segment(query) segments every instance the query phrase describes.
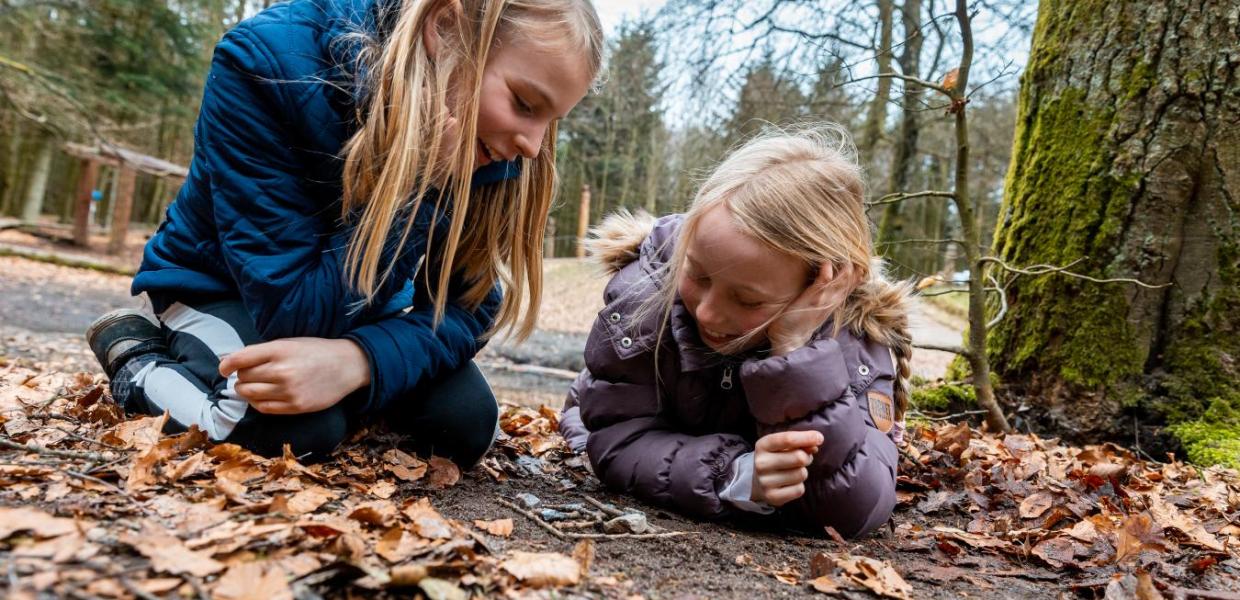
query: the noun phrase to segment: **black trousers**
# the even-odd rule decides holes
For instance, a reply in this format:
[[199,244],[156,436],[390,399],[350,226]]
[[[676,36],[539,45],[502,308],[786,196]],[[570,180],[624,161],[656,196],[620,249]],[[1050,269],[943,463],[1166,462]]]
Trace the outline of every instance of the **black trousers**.
[[[186,430],[192,424],[207,432],[213,441],[234,443],[265,456],[278,456],[287,443],[295,454],[309,461],[322,461],[363,422],[383,419],[393,431],[409,436],[409,449],[422,456],[441,455],[468,469],[478,462],[490,447],[498,429],[498,405],[488,382],[473,362],[425,383],[408,398],[395,399],[383,415],[358,415],[349,408],[355,404],[349,397],[324,411],[294,415],[269,415],[258,412],[234,391],[236,376],[225,378],[217,374],[220,358],[245,346],[262,342],[241,302],[230,300],[191,305],[177,302],[158,316],[170,349],[168,354],[147,354],[134,359],[120,370],[112,383],[114,396],[129,413],[157,415],[170,412],[170,431]],[[354,393],[367,394],[367,388]]]

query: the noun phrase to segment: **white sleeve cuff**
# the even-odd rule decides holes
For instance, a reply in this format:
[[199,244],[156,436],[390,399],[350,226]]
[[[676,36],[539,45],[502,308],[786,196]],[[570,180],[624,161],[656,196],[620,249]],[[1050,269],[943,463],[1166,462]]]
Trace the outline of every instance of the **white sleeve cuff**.
[[729,481],[719,494],[720,499],[728,502],[735,507],[744,511],[762,514],[769,514],[774,512],[775,508],[763,502],[755,502],[751,500],[752,494],[752,482],[754,470],[753,463],[754,455],[752,451],[736,457],[731,466],[732,474]]

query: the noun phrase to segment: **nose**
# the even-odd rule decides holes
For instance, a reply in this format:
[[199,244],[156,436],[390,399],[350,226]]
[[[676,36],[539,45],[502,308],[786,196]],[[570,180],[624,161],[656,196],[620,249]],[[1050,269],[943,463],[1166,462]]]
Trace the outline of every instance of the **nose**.
[[717,310],[717,304],[714,300],[716,292],[712,289],[707,291],[701,297],[694,315],[697,319],[699,323],[711,329],[719,330],[723,329],[722,316]]
[[531,160],[537,157],[540,151],[546,128],[546,124],[540,124],[518,134],[514,140],[517,152],[523,157]]

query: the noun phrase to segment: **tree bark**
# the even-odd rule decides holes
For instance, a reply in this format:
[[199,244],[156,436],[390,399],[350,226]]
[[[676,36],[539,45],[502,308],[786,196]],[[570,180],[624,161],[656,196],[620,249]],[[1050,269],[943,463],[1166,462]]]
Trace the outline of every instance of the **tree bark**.
[[[858,149],[863,161],[874,164],[873,152],[882,136],[887,114],[887,105],[890,100],[892,82],[892,78],[882,77],[877,80],[876,92],[867,112]],[[876,53],[877,73],[891,73],[893,24],[893,0],[877,0],[880,24],[879,45]]]
[[31,173],[28,179],[21,215],[22,221],[33,222],[37,221],[42,211],[53,154],[55,149],[54,138],[48,135],[40,140],[33,163]]
[[[1012,266],[1079,263],[1071,270],[1099,278],[1131,278],[1168,286],[1152,290],[1129,284],[1100,284],[1058,275],[1016,278],[1008,291],[1009,312],[987,340],[994,367],[1007,386],[1038,404],[1046,425],[1068,434],[1132,437],[1133,419],[1117,419],[1125,409],[1171,424],[1194,460],[1233,462],[1240,454],[1240,261],[1240,82],[1237,76],[1240,8],[1235,3],[1176,0],[1158,3],[1043,0],[1021,91],[1014,150],[994,243],[996,254]],[[1200,427],[1227,429],[1231,442],[1207,441]]]
[[[909,191],[920,132],[918,118],[921,107],[922,90],[919,86],[906,81],[903,86],[899,135],[895,142],[889,192]],[[920,77],[919,64],[924,37],[920,34],[921,20],[921,0],[906,0],[901,10],[903,29],[907,39],[899,59],[902,74],[911,77]],[[905,203],[893,203],[886,206],[879,223],[878,239],[884,243],[904,238]],[[884,249],[884,254],[895,257],[892,266],[894,272],[901,277],[910,275],[906,266],[911,264],[908,257],[925,250],[916,246],[904,249],[898,246],[889,246]]]

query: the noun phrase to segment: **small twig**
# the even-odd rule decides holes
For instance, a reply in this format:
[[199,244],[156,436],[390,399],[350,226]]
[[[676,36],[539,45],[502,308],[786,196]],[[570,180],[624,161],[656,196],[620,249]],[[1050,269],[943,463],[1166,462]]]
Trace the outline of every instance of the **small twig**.
[[675,532],[647,533],[639,534],[631,533],[609,534],[597,534],[565,533],[562,535],[572,539],[595,539],[599,540],[622,539],[658,539],[700,534],[697,532],[673,531]]
[[1199,589],[1186,588],[1175,586],[1170,586],[1170,589],[1176,598],[1201,598],[1207,600],[1240,600],[1240,594],[1233,592],[1219,590],[1219,591]]
[[924,191],[912,193],[898,192],[885,195],[876,200],[865,202],[866,207],[872,207],[901,202],[907,200],[925,197],[955,198],[954,192],[936,191]]
[[120,452],[125,450],[123,448],[97,440],[86,437],[67,429],[56,426],[48,426],[48,428],[62,432],[68,436],[78,440],[84,442],[100,446],[107,449]]
[[[1060,267],[1045,265],[1037,265],[1023,269],[1011,266],[997,257],[987,256],[978,259],[979,262],[989,262],[997,265],[1006,271],[1019,274],[1032,276],[1056,273],[1070,277],[1098,283],[1131,283],[1149,289],[1161,289],[1172,285],[1171,283],[1159,284],[1149,284],[1136,279],[1128,278],[1097,278],[1073,272],[1067,270],[1071,265]],[[1079,260],[1071,264],[1076,264]]]
[[955,244],[962,247],[966,246],[963,240],[949,239],[915,239],[895,240],[879,242],[878,246],[887,246],[907,244]]
[[929,421],[948,421],[968,416],[986,414],[988,410],[970,410],[943,416],[930,416],[923,412],[914,410],[909,412]]
[[870,79],[883,78],[890,78],[899,80],[937,91],[951,98],[953,93],[946,88],[928,81],[917,78],[896,73],[881,73],[873,75],[853,79],[844,83],[853,83]]
[[7,437],[0,437],[0,447],[54,457],[85,460],[89,460],[93,462],[105,462],[111,460],[115,457],[93,452],[85,452],[62,450],[48,448],[31,443],[21,444],[14,442]]
[[126,577],[121,577],[119,580],[120,584],[128,591],[141,600],[160,600],[158,597],[138,587]]
[[605,513],[613,517],[617,517],[624,516],[626,513],[614,507],[599,501],[587,495],[583,494],[583,498],[588,502]]
[[501,497],[497,497],[496,501],[512,509],[525,516],[550,533],[559,539],[564,540],[568,539],[565,533],[560,531],[546,522],[539,518],[534,514]]
[[994,277],[993,275],[987,274],[986,276],[994,286],[983,289],[986,291],[994,291],[998,293],[1001,305],[998,314],[990,321],[986,325],[987,330],[991,329],[1002,320],[1008,310],[1008,305],[1006,292]]
[[917,348],[954,353],[959,355],[966,356],[970,354],[968,350],[960,346],[941,345],[925,343],[914,343],[913,346]]

